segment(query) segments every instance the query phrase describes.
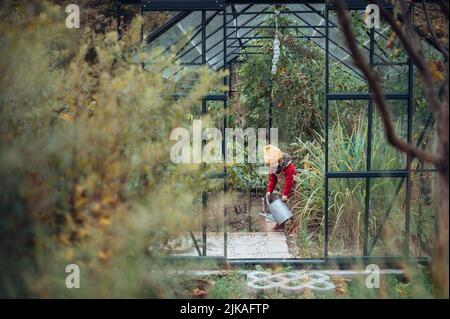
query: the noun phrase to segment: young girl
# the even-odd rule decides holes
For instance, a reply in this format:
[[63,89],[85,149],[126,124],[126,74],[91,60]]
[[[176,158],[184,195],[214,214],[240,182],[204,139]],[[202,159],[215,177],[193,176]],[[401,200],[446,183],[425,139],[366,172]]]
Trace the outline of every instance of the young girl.
[[[295,184],[294,177],[296,173],[296,169],[289,154],[284,153],[278,148],[272,145],[268,145],[264,147],[264,163],[269,166],[269,179],[266,196],[270,201],[275,199],[274,191],[278,181],[280,181],[280,184],[284,184],[282,188],[281,198],[283,202],[287,202],[289,198],[291,198],[293,194],[293,188]],[[285,223],[277,225],[274,229],[277,230],[284,229]],[[296,230],[295,223],[294,222],[289,232],[293,234]]]

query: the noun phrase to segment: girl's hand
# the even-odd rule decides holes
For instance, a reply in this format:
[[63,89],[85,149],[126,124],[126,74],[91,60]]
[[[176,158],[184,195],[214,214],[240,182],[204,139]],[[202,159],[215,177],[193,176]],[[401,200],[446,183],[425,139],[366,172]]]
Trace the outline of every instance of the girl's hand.
[[288,197],[285,195],[282,196],[282,201],[285,202],[287,201]]

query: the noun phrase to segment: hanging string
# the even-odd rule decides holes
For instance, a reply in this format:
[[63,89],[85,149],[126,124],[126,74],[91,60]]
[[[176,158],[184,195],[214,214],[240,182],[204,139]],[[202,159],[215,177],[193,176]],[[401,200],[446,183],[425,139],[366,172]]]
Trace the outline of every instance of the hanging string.
[[275,35],[273,49],[272,69],[271,71],[272,75],[276,75],[277,71],[277,67],[280,56],[281,51],[280,50],[280,42],[278,36],[278,18],[280,11],[276,9],[275,14]]
[[274,95],[274,88],[273,81],[274,83],[274,78],[277,72],[277,69],[278,61],[280,57],[280,42],[278,36],[278,19],[280,12],[281,11],[277,10],[275,12],[275,34],[273,48],[273,52],[272,67],[271,74],[272,74],[270,82],[270,95],[269,118],[269,143],[273,142],[272,141],[271,131],[270,128],[272,128],[272,111]]

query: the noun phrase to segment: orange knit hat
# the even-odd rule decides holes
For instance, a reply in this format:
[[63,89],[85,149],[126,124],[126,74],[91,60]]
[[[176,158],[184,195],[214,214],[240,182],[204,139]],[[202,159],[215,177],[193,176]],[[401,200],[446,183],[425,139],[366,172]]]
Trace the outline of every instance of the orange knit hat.
[[282,157],[283,156],[281,150],[275,146],[271,145],[266,145],[264,148],[264,163],[267,165],[273,165],[278,163],[278,159],[279,161]]

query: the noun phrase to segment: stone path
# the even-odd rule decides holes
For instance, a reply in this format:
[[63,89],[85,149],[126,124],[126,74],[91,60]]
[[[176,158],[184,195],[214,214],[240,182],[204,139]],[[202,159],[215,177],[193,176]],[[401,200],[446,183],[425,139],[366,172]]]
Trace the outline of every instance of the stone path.
[[[255,258],[293,258],[289,252],[285,234],[281,232],[256,232],[254,233],[243,232],[239,233],[228,233],[228,259]],[[207,235],[207,256],[223,256],[224,248],[224,240],[223,233],[209,232]],[[198,255],[194,247],[192,250],[178,255],[185,256],[198,256]],[[197,238],[201,238],[200,234],[195,234]]]
[[[272,221],[262,218],[261,222],[266,231],[264,232],[240,232],[228,233],[228,259],[255,258],[291,258],[294,257],[290,254],[285,234],[284,232],[276,231],[272,230],[275,225]],[[223,256],[224,250],[224,236],[222,232],[207,232],[207,256]],[[189,252],[185,252],[177,255],[184,256],[199,256],[194,247]],[[201,234],[196,232],[195,237],[199,239],[201,238]],[[198,243],[201,245],[201,239]]]
[[[259,259],[268,258],[294,258],[289,251],[287,240],[284,231],[273,231],[276,223],[259,215],[258,222],[263,231],[259,232],[228,232],[228,259],[232,259],[255,258]],[[207,256],[224,256],[224,237],[223,232],[208,232],[206,241],[207,243]],[[184,256],[198,256],[197,250],[193,246],[190,251],[176,254],[173,255]],[[202,250],[201,243],[202,233],[194,233]]]

